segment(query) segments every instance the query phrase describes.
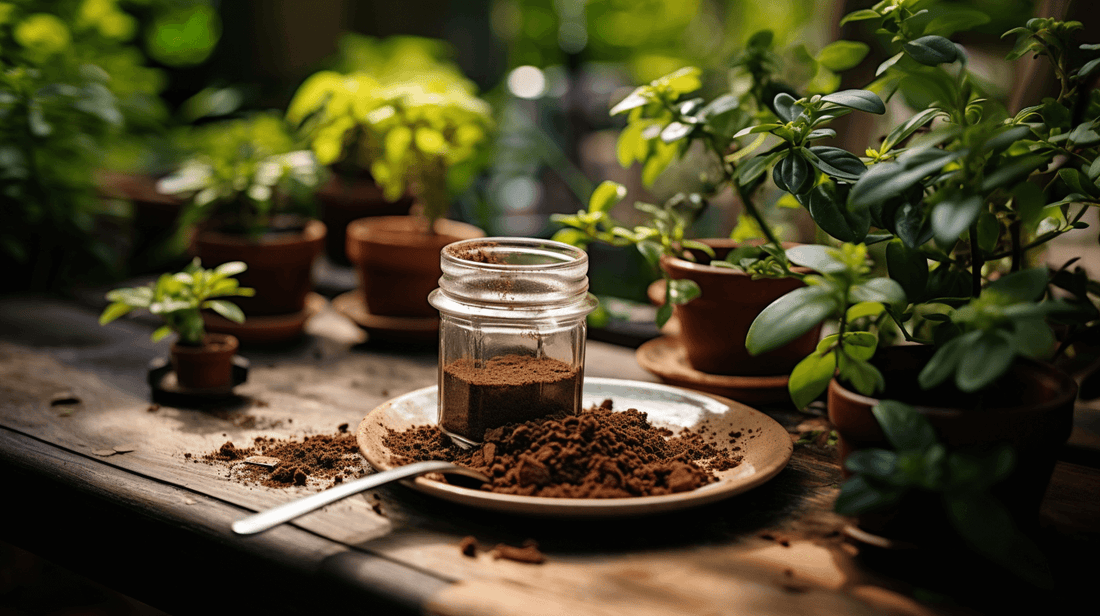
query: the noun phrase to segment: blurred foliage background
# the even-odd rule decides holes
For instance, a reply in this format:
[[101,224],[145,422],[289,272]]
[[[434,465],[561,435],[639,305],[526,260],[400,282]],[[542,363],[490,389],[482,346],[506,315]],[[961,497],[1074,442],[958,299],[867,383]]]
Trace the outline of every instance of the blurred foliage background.
[[[662,200],[694,174],[690,161],[669,170],[650,191],[642,189],[637,168],[621,169],[613,145],[624,120],[608,116],[609,107],[636,86],[688,64],[704,68],[706,95],[728,88],[726,69],[739,48],[757,30],[772,29],[778,47],[791,59],[809,57],[837,38],[872,41],[857,23],[840,28],[839,16],[874,3],[865,0],[408,0],[399,3],[352,0],[18,0],[0,3],[0,182],[0,264],[6,288],[64,291],[74,283],[116,278],[158,266],[171,256],[148,246],[160,239],[133,236],[134,222],[143,216],[132,203],[137,177],[162,177],[198,146],[191,131],[206,124],[260,112],[284,113],[297,88],[315,71],[365,69],[395,81],[416,62],[449,60],[492,104],[498,128],[487,168],[455,202],[450,215],[482,226],[490,235],[551,235],[550,214],[576,212],[599,181],[610,178],[629,187],[626,209],[636,199]],[[653,277],[634,253],[595,249],[593,287],[601,293],[644,302],[644,287]],[[1006,21],[1035,9],[1037,3],[1071,5],[1054,0],[960,0],[950,3],[989,11],[996,18],[978,31],[995,53]],[[869,82],[881,51],[873,49],[867,60],[844,76],[846,88]],[[718,209],[701,228],[725,235],[736,214]]]

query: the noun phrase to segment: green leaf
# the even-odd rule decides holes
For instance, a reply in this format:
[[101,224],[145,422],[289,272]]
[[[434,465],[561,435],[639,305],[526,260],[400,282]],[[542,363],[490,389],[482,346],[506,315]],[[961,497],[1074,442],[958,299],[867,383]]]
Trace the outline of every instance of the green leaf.
[[785,122],[791,122],[801,113],[796,104],[796,99],[788,93],[781,92],[774,97],[773,104],[776,114],[779,117]]
[[962,358],[968,344],[980,336],[980,332],[970,332],[949,341],[939,347],[918,375],[918,383],[922,389],[931,389],[939,385],[955,373],[957,367]]
[[885,306],[880,302],[869,301],[867,302],[859,302],[849,307],[846,313],[846,319],[850,322],[866,317],[877,317],[885,311]]
[[558,230],[552,237],[552,240],[572,245],[581,248],[586,246],[593,240],[588,235],[577,229],[567,228]]
[[886,249],[887,266],[890,278],[898,282],[907,297],[917,301],[924,296],[929,276],[927,260],[918,250],[909,248],[900,240],[895,239],[888,243]]
[[675,305],[681,305],[687,303],[701,295],[701,290],[698,284],[694,280],[686,279],[669,279],[667,282],[667,296],[671,303]]
[[871,9],[861,9],[850,13],[844,16],[840,22],[841,26],[849,22],[875,19],[879,19],[883,16]]
[[985,176],[980,188],[981,192],[987,192],[1022,179],[1034,171],[1046,165],[1050,161],[1049,157],[1042,155],[1026,155],[1013,158],[1007,158],[991,173]]
[[978,246],[987,253],[991,253],[996,249],[1000,235],[1001,227],[996,215],[988,211],[984,211],[979,215],[978,222]]
[[895,281],[889,278],[874,278],[851,288],[850,300],[854,302],[876,301],[886,304],[897,305],[907,303],[907,297],[901,286]]
[[897,451],[924,451],[938,442],[934,429],[926,417],[907,404],[891,400],[883,400],[873,408],[872,412],[883,431],[887,439]]
[[172,328],[167,325],[163,325],[154,331],[151,336],[151,341],[154,343],[158,342],[167,336],[172,333]]
[[1037,267],[1023,270],[1003,276],[989,284],[988,288],[1009,296],[1020,302],[1034,302],[1039,300],[1044,293],[1050,278],[1049,270],[1045,267]]
[[898,503],[904,494],[906,489],[877,483],[871,483],[866,476],[857,474],[851,477],[843,484],[834,504],[834,509],[838,514],[851,516],[884,510]]
[[931,217],[932,229],[938,242],[946,246],[953,244],[970,225],[975,221],[982,209],[982,200],[980,196],[974,195],[959,195],[955,194],[948,197],[934,206]]
[[659,269],[660,265],[660,259],[663,253],[661,245],[651,240],[644,240],[636,244],[637,249],[651,266],[655,269]]
[[854,90],[845,90],[822,96],[821,100],[830,103],[853,109],[875,114],[884,114],[886,110],[882,99],[876,94],[867,90]]
[[130,312],[133,307],[127,303],[123,302],[114,302],[107,307],[99,317],[99,324],[104,325],[111,322],[120,317]]
[[979,337],[964,348],[956,373],[956,386],[963,392],[975,392],[992,383],[1006,372],[1015,358],[1015,352],[1008,333],[1002,330],[982,332]]
[[825,390],[833,376],[836,368],[836,355],[832,352],[821,354],[815,352],[800,361],[791,372],[788,384],[789,393],[796,408],[802,409],[819,397]]
[[884,449],[870,448],[852,452],[844,462],[844,467],[852,473],[858,473],[884,480],[890,477],[895,472],[899,458],[896,453]]
[[867,396],[871,396],[880,391],[885,387],[884,377],[876,367],[864,360],[854,358],[847,355],[841,355],[838,364],[838,378],[847,382],[858,392]]
[[813,187],[815,175],[810,164],[801,154],[801,148],[796,148],[791,151],[789,155],[782,159],[774,168],[773,172],[775,176],[777,186],[793,194],[802,194]]
[[242,273],[247,270],[247,266],[244,262],[238,261],[231,261],[219,265],[214,271],[218,276],[225,277],[230,277]]
[[1088,78],[1100,65],[1100,58],[1096,58],[1084,64],[1078,72],[1078,77],[1082,79]]
[[650,92],[653,90],[648,86],[641,86],[637,88],[621,101],[612,107],[609,114],[613,116],[635,108],[643,106],[649,103],[651,99]]
[[783,153],[781,152],[776,152],[769,155],[758,155],[737,168],[738,181],[742,186],[746,186],[750,184],[764,173],[770,165],[776,161]]
[[859,64],[871,50],[867,44],[855,41],[840,40],[832,43],[823,48],[815,58],[820,64],[833,71],[844,71],[852,68]]
[[810,244],[805,244],[788,248],[785,252],[787,259],[792,263],[809,268],[822,273],[837,273],[846,270],[847,266],[831,254],[834,249],[822,245]]
[[852,211],[847,208],[845,195],[838,194],[837,185],[831,182],[825,182],[814,188],[804,200],[808,211],[816,224],[822,231],[843,242],[856,243],[864,241],[871,225],[870,211],[866,209]]
[[667,301],[663,305],[658,308],[656,316],[656,324],[660,329],[666,324],[673,314],[673,306],[671,302]]
[[607,212],[617,203],[623,199],[627,193],[627,189],[623,185],[609,180],[605,180],[594,190],[589,200],[588,208],[590,212]]
[[949,163],[960,157],[960,152],[945,152],[937,150],[928,160],[909,167],[897,162],[880,163],[872,166],[860,178],[851,191],[850,204],[855,208],[866,208],[903,194],[926,176],[936,173]]
[[876,351],[878,340],[877,336],[869,332],[857,331],[859,332],[846,332],[842,338],[842,349],[850,358],[858,360],[870,360]]
[[946,37],[960,31],[968,31],[978,26],[989,22],[991,17],[979,10],[960,8],[951,8],[941,13],[931,20],[925,28],[925,32],[935,33]]
[[211,300],[203,303],[203,308],[209,308],[229,320],[238,323],[243,323],[245,319],[243,311],[234,303],[224,300]]
[[1018,354],[1037,359],[1046,359],[1050,354],[1056,342],[1054,332],[1043,318],[1026,318],[1024,319],[1014,319],[1013,346]]
[[881,152],[886,152],[909,137],[922,127],[929,123],[938,115],[944,113],[940,110],[935,108],[929,108],[909,117],[906,121],[894,128],[886,137],[881,147]]
[[941,36],[929,35],[904,43],[903,48],[913,59],[922,64],[930,66],[953,62],[959,57],[958,49],[951,41]]
[[680,140],[689,134],[694,127],[691,125],[675,121],[670,123],[660,132],[660,138],[666,143],[671,143]]
[[757,315],[750,327],[746,337],[746,348],[751,355],[758,355],[782,347],[808,332],[834,313],[840,307],[830,289],[820,286],[809,286],[796,289],[773,302]]
[[1100,196],[1100,191],[1094,183],[1089,180],[1087,176],[1083,176],[1078,170],[1069,168],[1063,168],[1058,170],[1058,176],[1075,192],[1094,197]]
[[864,163],[856,156],[842,149],[828,146],[814,146],[803,150],[810,163],[825,173],[835,178],[856,182],[866,170]]
[[153,289],[149,287],[138,287],[136,288],[124,288],[111,291],[106,294],[106,299],[112,302],[119,303],[124,303],[135,308],[144,308],[148,307],[152,300],[154,295]]
[[783,125],[772,123],[766,123],[747,127],[746,127],[734,134],[733,138],[737,139],[751,134],[769,132],[778,128]]

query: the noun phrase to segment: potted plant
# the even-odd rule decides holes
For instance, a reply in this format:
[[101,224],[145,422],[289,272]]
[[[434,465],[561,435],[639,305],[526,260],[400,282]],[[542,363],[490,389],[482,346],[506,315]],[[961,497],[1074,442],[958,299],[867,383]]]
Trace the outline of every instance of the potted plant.
[[[872,20],[893,37],[898,52],[880,68],[878,86],[927,103],[927,108],[903,119],[867,157],[869,168],[855,183],[835,186],[837,209],[846,217],[867,217],[876,229],[874,239],[887,242],[885,254],[888,277],[875,275],[869,267],[866,246],[847,243],[838,248],[806,247],[787,250],[787,259],[816,271],[804,279],[810,284],[775,301],[756,318],[745,341],[751,353],[765,352],[832,318],[838,331],[827,338],[791,372],[790,393],[799,407],[828,390],[829,415],[840,435],[842,460],[861,448],[890,446],[871,411],[883,397],[908,403],[929,420],[947,447],[1009,445],[1015,448],[1016,469],[993,490],[1018,525],[1033,525],[1059,450],[1069,435],[1077,386],[1072,378],[1044,361],[1097,332],[1096,287],[1072,261],[1054,270],[1039,265],[1038,250],[1052,239],[1086,226],[1081,220],[1087,208],[1100,204],[1100,134],[1100,104],[1089,85],[1100,64],[1096,45],[1076,45],[1070,37],[1082,24],[1035,18],[1005,34],[1018,38],[1009,60],[1028,54],[1046,57],[1054,64],[1060,93],[1013,115],[981,92],[978,82],[967,70],[967,53],[947,38],[961,22],[922,19],[907,7],[882,3],[846,18]],[[903,338],[907,345],[875,351],[885,337]],[[862,500],[872,510],[883,504],[866,492]]]
[[[342,92],[357,119],[343,118],[348,122],[358,122],[356,147],[363,152],[373,178],[381,186],[387,199],[396,200],[409,191],[416,200],[415,215],[360,218],[347,226],[347,256],[357,268],[362,290],[348,297],[358,303],[356,314],[434,321],[436,313],[427,301],[427,294],[436,287],[440,275],[439,252],[446,243],[483,236],[481,229],[444,218],[451,206],[451,196],[472,178],[472,171],[483,161],[480,150],[492,126],[491,109],[473,93],[473,86],[464,80],[426,78],[390,86],[369,86],[370,77],[360,74],[343,80],[342,84],[358,83]],[[320,148],[319,160],[329,160],[325,148]],[[341,140],[328,145],[340,148]]]
[[175,274],[163,274],[154,282],[142,287],[115,289],[105,296],[111,302],[98,319],[102,326],[136,309],[144,309],[161,318],[165,323],[151,334],[154,343],[173,333],[178,335],[171,348],[171,364],[181,389],[196,391],[225,389],[232,386],[233,358],[239,345],[235,336],[206,332],[201,314],[201,310],[212,310],[234,322],[243,322],[245,317],[240,308],[222,297],[249,297],[256,292],[250,288],[241,287],[234,277],[248,268],[243,262],[227,262],[212,270],[203,269],[197,257],[182,271]]
[[[665,277],[665,300],[656,317],[661,326],[676,312],[689,364],[696,370],[707,374],[758,376],[784,374],[818,342],[811,327],[787,347],[753,359],[744,351],[744,337],[755,315],[777,297],[802,285],[798,276],[791,277],[783,247],[761,209],[767,179],[808,206],[812,216],[823,216],[814,196],[818,175],[854,182],[865,169],[858,157],[840,148],[813,143],[836,135],[827,123],[855,110],[879,114],[885,110],[879,97],[867,91],[834,91],[839,80],[833,71],[854,67],[868,51],[861,44],[844,41],[826,47],[811,63],[814,77],[803,86],[812,94],[796,102],[793,88],[780,82],[771,32],[756,33],[734,63],[738,72],[732,90],[708,101],[692,94],[702,87],[701,70],[689,66],[638,88],[610,110],[613,115],[626,113],[630,117],[618,141],[619,162],[625,166],[641,161],[643,182],[650,186],[678,155],[701,150],[713,170],[702,173],[700,190],[679,193],[663,205],[637,204],[649,220],[632,229],[612,219],[609,209],[626,194],[622,186],[606,182],[594,192],[587,211],[554,219],[566,226],[554,238],[582,246],[595,240],[617,245],[634,244]],[[741,220],[728,239],[689,240],[690,225],[718,194],[731,190],[743,208]],[[867,228],[840,221],[852,234],[866,234]]]
[[329,178],[316,192],[321,218],[329,229],[326,251],[329,258],[338,263],[348,263],[345,247],[346,228],[351,221],[368,216],[395,216],[407,214],[413,202],[412,195],[407,192],[385,194],[372,174],[372,165],[378,149],[369,130],[367,114],[377,107],[377,101],[372,96],[377,90],[409,83],[434,84],[433,89],[445,88],[455,83],[473,93],[473,85],[466,80],[456,66],[447,59],[449,49],[444,41],[410,36],[397,36],[380,39],[349,33],[339,39],[340,53],[333,69],[319,71],[306,79],[296,92],[287,109],[286,117],[309,142],[319,161],[331,170]]
[[312,218],[311,196],[322,171],[309,150],[294,150],[294,143],[281,118],[270,114],[258,114],[251,117],[207,124],[193,130],[190,146],[197,154],[157,184],[159,192],[186,196],[179,229],[188,236],[192,253],[212,265],[239,260],[249,265],[241,283],[256,289],[256,296],[234,301],[252,317],[252,325],[243,326],[208,314],[208,328],[233,334],[245,341],[274,341],[298,336],[309,313],[305,302],[312,288],[311,271],[313,262],[322,249],[326,232],[324,224]]

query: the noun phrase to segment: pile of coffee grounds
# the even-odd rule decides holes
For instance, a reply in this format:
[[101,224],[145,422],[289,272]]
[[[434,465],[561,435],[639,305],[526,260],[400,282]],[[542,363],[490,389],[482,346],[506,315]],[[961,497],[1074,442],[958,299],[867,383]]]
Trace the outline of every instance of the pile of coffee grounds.
[[730,469],[742,462],[739,454],[716,446],[700,433],[687,428],[674,436],[670,430],[650,425],[646,413],[631,409],[620,412],[613,411],[611,401],[607,400],[574,416],[564,413],[486,431],[481,446],[464,450],[453,444],[448,436],[434,426],[419,426],[403,431],[389,431],[383,442],[393,452],[395,464],[407,464],[424,460],[447,460],[480,471],[492,479],[480,488],[497,493],[557,498],[616,498],[661,495],[690,491],[717,481],[716,472]]
[[494,357],[481,363],[469,358],[455,360],[444,365],[442,390],[443,400],[440,424],[443,429],[474,441],[481,441],[487,430],[508,424],[527,421],[577,407],[581,388],[581,374],[577,368],[557,359],[514,354]]
[[[187,458],[211,464],[222,464],[230,466],[229,478],[244,483],[280,488],[313,484],[322,487],[328,487],[365,475],[355,435],[346,433],[346,424],[336,435],[308,435],[300,439],[290,438],[255,437],[249,446],[239,447],[229,440],[216,450],[197,456],[185,454]],[[249,456],[263,456],[278,459],[278,463],[272,468],[244,462]]]

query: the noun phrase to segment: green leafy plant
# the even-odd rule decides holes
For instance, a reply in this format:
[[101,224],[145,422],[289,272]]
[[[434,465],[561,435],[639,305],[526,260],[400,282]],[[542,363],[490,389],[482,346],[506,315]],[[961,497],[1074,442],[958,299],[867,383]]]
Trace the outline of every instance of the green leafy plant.
[[242,262],[227,262],[212,270],[202,269],[200,259],[196,258],[182,271],[175,274],[163,274],[154,282],[142,287],[115,289],[105,296],[111,303],[100,316],[99,323],[104,325],[136,309],[145,309],[161,318],[165,323],[151,334],[154,343],[174,332],[178,335],[178,345],[201,346],[205,337],[205,330],[201,314],[202,310],[209,309],[236,323],[244,322],[245,316],[239,307],[232,302],[216,298],[254,295],[254,289],[240,286],[234,276],[245,271],[248,267]]
[[834,507],[838,513],[851,516],[873,513],[887,513],[901,504],[903,499],[916,497],[940,502],[944,514],[952,527],[975,551],[1038,585],[1051,586],[1050,573],[1038,548],[1017,529],[1004,505],[990,493],[990,488],[1007,478],[1014,466],[1015,456],[1013,449],[1005,444],[982,449],[949,449],[940,441],[928,420],[909,405],[885,399],[871,410],[893,449],[869,448],[855,451],[846,459],[845,466],[852,474],[842,486]]
[[[881,66],[875,87],[928,101],[927,108],[902,119],[877,146],[866,151],[867,170],[849,185],[838,183],[836,207],[845,220],[866,220],[875,232],[861,239],[815,215],[820,229],[844,242],[888,240],[885,253],[888,278],[878,278],[880,286],[889,281],[902,293],[885,305],[869,330],[889,329],[908,341],[936,345],[936,352],[920,374],[920,384],[927,389],[949,381],[963,392],[979,392],[999,379],[1018,357],[1050,358],[1057,346],[1051,323],[1063,325],[1060,351],[1097,331],[1096,287],[1081,270],[1070,271],[1071,262],[1055,271],[1033,266],[1036,252],[1051,239],[1088,226],[1081,220],[1088,209],[1100,205],[1100,96],[1087,85],[1100,64],[1094,57],[1100,45],[1073,46],[1068,38],[1081,24],[1035,18],[1005,34],[1019,37],[1009,60],[1031,52],[1054,62],[1060,94],[1012,115],[987,95],[967,69],[967,54],[943,35],[984,21],[970,11],[941,19],[926,12],[935,2],[883,2],[848,18],[877,21],[898,53]],[[800,407],[818,396],[827,385],[828,349],[821,349],[794,371],[789,388]],[[778,322],[768,309],[759,316],[746,342],[750,352],[759,353],[774,347],[792,325]],[[852,333],[848,302],[805,314],[807,328],[825,319],[839,319],[839,340]],[[839,376],[868,396],[881,390],[881,380],[846,374],[838,357]],[[784,297],[775,304],[788,305],[793,301]]]
[[416,196],[429,230],[448,212],[452,195],[462,190],[485,160],[482,150],[494,125],[490,106],[476,95],[476,87],[451,64],[438,58],[438,50],[428,49],[422,42],[404,36],[388,47],[360,36],[343,41],[348,64],[359,68],[353,72],[322,71],[306,79],[289,105],[286,116],[306,136],[320,164],[332,166],[337,172],[350,175],[367,171],[382,188],[387,199],[394,202],[409,190]]
[[[611,218],[610,208],[626,195],[621,186],[605,183],[593,193],[588,209],[574,215],[553,217],[565,227],[554,238],[581,246],[596,240],[615,245],[635,244],[655,268],[662,254],[695,260],[692,249],[714,259],[714,252],[704,244],[688,240],[689,229],[699,215],[720,192],[732,188],[747,214],[730,235],[735,239],[764,238],[764,245],[744,245],[713,265],[738,268],[758,276],[790,276],[786,255],[756,201],[769,176],[780,190],[793,194],[822,224],[847,231],[851,238],[862,240],[870,227],[866,217],[845,217],[838,205],[844,194],[834,184],[855,182],[865,170],[860,158],[838,147],[814,145],[814,141],[837,136],[826,124],[853,111],[881,114],[886,110],[881,100],[870,91],[856,90],[816,92],[822,88],[836,88],[836,80],[815,78],[804,85],[807,95],[796,98],[796,90],[780,80],[778,60],[771,31],[763,31],[751,37],[745,50],[736,57],[730,90],[710,100],[692,95],[703,86],[701,70],[688,66],[636,89],[611,109],[611,115],[626,114],[628,123],[618,138],[617,159],[625,167],[641,162],[643,183],[650,186],[672,162],[694,148],[708,152],[716,163],[717,173],[703,173],[700,191],[677,194],[662,206],[641,203],[635,206],[650,217],[646,224],[628,228]],[[868,49],[859,43],[843,41],[828,46],[813,61],[819,75],[856,66]],[[699,295],[699,288],[691,280],[673,281],[667,279],[666,307],[657,314],[661,325],[670,316],[672,303],[684,303]]]
[[313,214],[312,194],[323,173],[310,150],[295,149],[296,144],[280,117],[269,114],[258,114],[251,117],[208,124],[192,129],[187,144],[196,154],[171,175],[158,182],[158,190],[163,193],[188,196],[187,206],[181,216],[181,227],[185,229],[207,221],[217,228],[231,232],[259,235],[274,225],[277,214],[290,214],[305,218]]

